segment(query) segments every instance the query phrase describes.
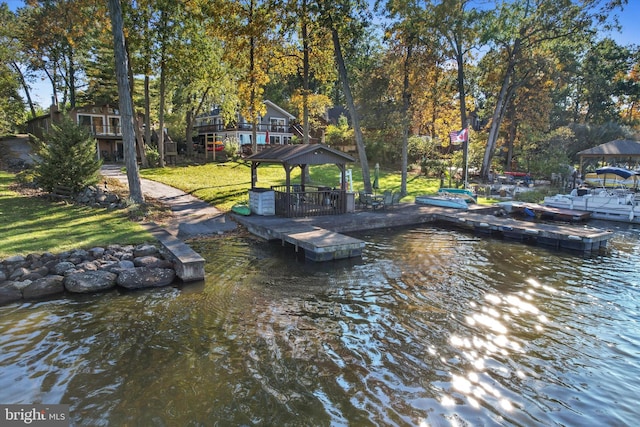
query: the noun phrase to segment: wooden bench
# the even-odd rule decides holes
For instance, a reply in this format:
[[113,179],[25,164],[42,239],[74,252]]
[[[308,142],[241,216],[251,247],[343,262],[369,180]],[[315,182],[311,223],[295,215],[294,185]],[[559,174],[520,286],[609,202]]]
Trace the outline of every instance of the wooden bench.
[[60,185],[55,185],[52,190],[50,194],[51,197],[58,199],[66,199],[71,198],[74,194],[73,190],[71,187]]

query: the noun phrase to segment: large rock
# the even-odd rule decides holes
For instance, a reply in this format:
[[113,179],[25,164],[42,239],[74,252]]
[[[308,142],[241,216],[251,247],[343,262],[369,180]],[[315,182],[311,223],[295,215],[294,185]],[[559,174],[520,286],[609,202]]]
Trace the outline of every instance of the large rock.
[[75,264],[71,262],[65,261],[58,263],[52,268],[52,272],[56,275],[64,275],[64,273],[68,270],[75,269]]
[[95,247],[91,249],[90,248],[89,252],[93,258],[101,258],[105,253],[105,249],[101,247]]
[[122,270],[119,274],[117,280],[117,284],[128,289],[136,289],[152,287],[160,287],[169,285],[175,280],[175,271],[172,269],[143,267],[138,267],[138,268]]
[[153,245],[148,244],[144,244],[136,247],[133,252],[135,257],[142,257],[152,255],[154,255],[158,253],[158,248]]
[[64,279],[64,286],[69,292],[78,293],[88,293],[108,290],[114,288],[116,284],[117,275],[106,271],[87,271],[89,272],[75,273],[68,276]]
[[52,295],[64,292],[64,277],[57,275],[51,275],[34,281],[22,290],[25,299],[34,298],[38,298],[50,295]]
[[25,262],[26,260],[26,258],[24,256],[20,255],[16,255],[5,259],[3,262],[8,265],[15,264],[20,264]]
[[169,261],[152,256],[145,256],[141,257],[138,257],[133,260],[134,265],[137,267],[162,268],[170,268],[174,265]]
[[24,267],[18,267],[13,271],[9,277],[9,280],[14,281],[20,279],[21,277],[29,275],[31,271]]
[[5,304],[21,300],[22,298],[22,293],[20,289],[16,287],[14,287],[12,282],[6,282],[0,286],[0,304]]

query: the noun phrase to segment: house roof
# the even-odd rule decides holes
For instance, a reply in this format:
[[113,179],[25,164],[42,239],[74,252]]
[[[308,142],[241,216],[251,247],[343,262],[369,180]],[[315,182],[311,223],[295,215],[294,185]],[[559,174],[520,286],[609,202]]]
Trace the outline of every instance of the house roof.
[[577,155],[581,157],[630,157],[640,156],[640,141],[619,139],[605,143],[589,149],[578,152]]
[[265,105],[270,106],[277,111],[281,113],[291,120],[295,119],[295,116],[285,110],[276,104],[269,100],[265,100],[264,103]]
[[279,145],[268,148],[250,156],[245,159],[257,163],[303,164],[311,165],[328,164],[343,164],[356,161],[349,155],[338,150],[329,147],[323,144],[295,144],[293,145]]
[[[273,102],[269,100],[264,100],[263,103],[268,107],[272,108],[285,117],[291,120],[295,119],[295,116],[285,110]],[[216,107],[211,110],[207,112],[197,115],[198,118],[218,116],[221,114],[221,109],[218,107]]]

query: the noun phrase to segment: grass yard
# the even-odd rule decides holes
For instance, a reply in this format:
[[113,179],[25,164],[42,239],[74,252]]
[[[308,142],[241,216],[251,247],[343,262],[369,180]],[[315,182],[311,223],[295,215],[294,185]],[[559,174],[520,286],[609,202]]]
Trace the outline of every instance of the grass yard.
[[[170,167],[151,169],[144,169],[140,171],[141,177],[161,182],[180,189],[212,204],[224,211],[229,211],[235,203],[248,201],[248,191],[251,186],[251,172],[250,163],[241,162],[211,163],[199,166],[175,167]],[[412,201],[416,195],[437,193],[439,185],[439,179],[409,174],[407,186],[408,194],[402,201]],[[332,187],[340,186],[340,172],[336,165],[320,165],[310,167],[311,184],[324,185]],[[285,185],[285,171],[281,165],[272,164],[260,166],[257,170],[258,180],[257,186],[267,188],[273,185]],[[398,171],[392,172],[380,170],[378,193],[386,190],[399,191],[401,182],[401,175]],[[358,166],[352,166],[354,190],[358,191],[364,188],[362,181],[362,171]],[[296,168],[292,173],[292,181],[296,183],[300,182],[300,169]],[[373,182],[373,168],[371,168],[371,178]]]
[[140,224],[129,220],[126,212],[101,209],[66,204],[62,202],[53,203],[38,197],[29,197],[12,191],[10,187],[14,182],[14,175],[0,170],[0,244],[0,259],[19,254],[51,252],[56,253],[79,248],[88,248],[113,244],[134,244],[155,240]]

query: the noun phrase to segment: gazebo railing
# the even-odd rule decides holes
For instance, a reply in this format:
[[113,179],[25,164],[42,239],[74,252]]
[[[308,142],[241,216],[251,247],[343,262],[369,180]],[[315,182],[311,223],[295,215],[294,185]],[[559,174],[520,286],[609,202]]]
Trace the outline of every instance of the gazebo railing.
[[346,192],[342,190],[337,190],[330,187],[310,185],[305,185],[304,192],[300,185],[292,185],[289,194],[286,186],[272,186],[271,188],[275,194],[275,211],[276,215],[288,217],[303,217],[341,214],[346,212]]

